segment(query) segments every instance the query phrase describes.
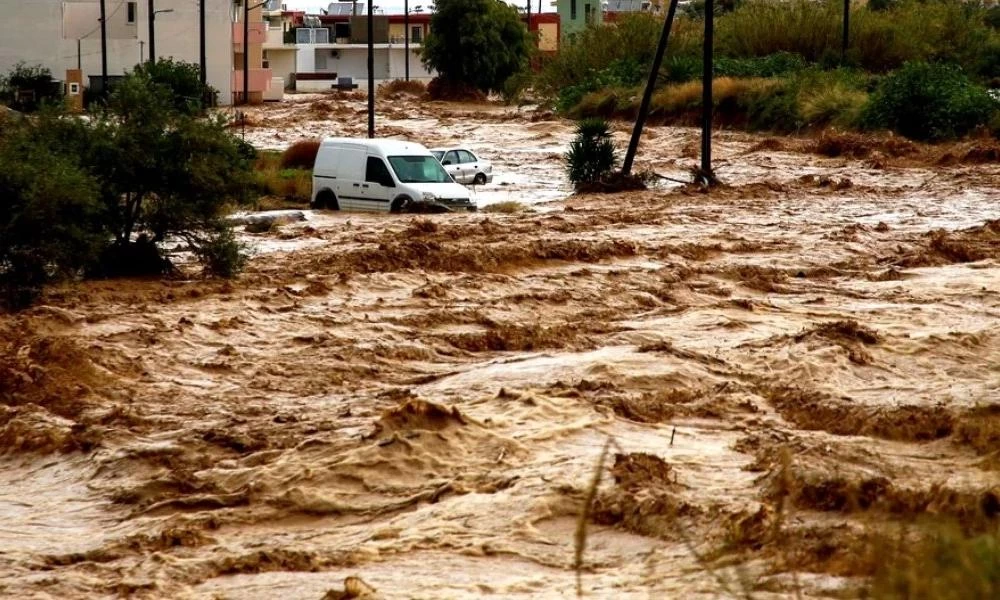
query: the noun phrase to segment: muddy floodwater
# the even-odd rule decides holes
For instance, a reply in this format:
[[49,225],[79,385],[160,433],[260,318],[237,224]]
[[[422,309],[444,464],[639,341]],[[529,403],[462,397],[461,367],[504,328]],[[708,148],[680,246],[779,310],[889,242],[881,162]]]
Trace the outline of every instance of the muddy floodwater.
[[[306,211],[306,219],[262,234],[241,233],[256,255],[238,280],[94,281],[50,290],[40,306],[0,321],[0,597],[256,599],[387,598],[571,598],[594,598],[845,597],[871,574],[865,536],[929,513],[947,516],[1000,515],[1000,162],[974,142],[928,149],[881,137],[816,154],[816,141],[720,132],[716,138],[717,173],[725,185],[708,193],[664,179],[651,190],[617,195],[571,195],[561,161],[573,124],[531,109],[422,103],[403,97],[380,101],[380,133],[433,145],[464,144],[494,160],[496,180],[474,192],[481,206],[514,199],[530,207],[524,212],[399,216]],[[251,109],[245,138],[262,147],[280,148],[306,136],[364,134],[364,99],[304,95],[288,103]],[[640,150],[639,167],[682,180],[696,161],[697,130],[651,126]],[[575,550],[584,507],[584,552]]]

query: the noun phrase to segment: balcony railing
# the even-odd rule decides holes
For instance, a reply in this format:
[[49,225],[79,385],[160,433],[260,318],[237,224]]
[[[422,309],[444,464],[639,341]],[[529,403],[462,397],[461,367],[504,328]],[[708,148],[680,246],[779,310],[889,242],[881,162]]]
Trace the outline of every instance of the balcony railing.
[[[267,24],[262,22],[251,22],[247,23],[249,35],[249,44],[263,44],[267,36]],[[233,44],[239,46],[243,46],[243,32],[244,22],[233,22]]]
[[[250,92],[263,92],[270,89],[272,74],[272,69],[255,69],[251,68],[248,72],[248,87]],[[234,92],[241,93],[243,89],[244,82],[242,70],[234,70],[232,76],[232,87]]]

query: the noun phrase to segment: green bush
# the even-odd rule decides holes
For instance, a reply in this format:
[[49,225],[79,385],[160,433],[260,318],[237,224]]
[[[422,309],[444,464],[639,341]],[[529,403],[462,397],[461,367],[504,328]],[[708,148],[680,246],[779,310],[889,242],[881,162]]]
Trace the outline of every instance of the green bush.
[[230,228],[226,227],[219,227],[214,233],[193,246],[193,250],[199,258],[207,273],[218,277],[231,278],[243,270],[247,261],[246,245],[238,241]]
[[56,108],[41,111],[37,117],[0,125],[0,285],[8,307],[23,305],[48,281],[77,275],[110,276],[160,273],[169,268],[169,250],[176,240],[186,241],[211,272],[230,274],[243,263],[232,258],[233,247],[226,242],[220,219],[225,207],[250,201],[252,181],[251,162],[254,153],[228,132],[223,118],[195,118],[198,108],[174,93],[172,86],[158,83],[146,68],[130,73],[117,85],[107,105],[86,120],[64,114]]
[[47,102],[56,101],[62,97],[61,85],[53,78],[50,70],[39,65],[35,66],[30,66],[20,61],[6,75],[0,76],[0,101],[14,109],[21,112],[34,112]]
[[919,63],[907,63],[901,69],[886,76],[878,85],[862,115],[862,122],[866,127],[891,129],[907,137],[918,140],[940,140],[960,137],[989,122],[998,109],[997,103],[984,88],[974,83],[955,65]]
[[617,159],[615,145],[611,137],[610,128],[607,122],[601,119],[586,119],[578,123],[575,139],[571,142],[569,151],[566,155],[569,179],[576,186],[597,182],[611,173]]
[[210,86],[202,84],[200,78],[200,68],[197,64],[177,61],[171,58],[164,59],[160,58],[154,63],[145,62],[136,66],[133,72],[133,76],[146,76],[154,84],[164,86],[168,89],[172,99],[173,109],[181,113],[193,115],[202,114],[205,108],[216,105],[217,91]]
[[74,277],[90,262],[96,258],[105,239],[100,217],[101,207],[97,198],[98,183],[74,162],[72,157],[61,156],[45,143],[39,143],[37,133],[46,121],[25,120],[6,124],[0,134],[0,305],[9,309],[21,308],[31,303],[47,282]]

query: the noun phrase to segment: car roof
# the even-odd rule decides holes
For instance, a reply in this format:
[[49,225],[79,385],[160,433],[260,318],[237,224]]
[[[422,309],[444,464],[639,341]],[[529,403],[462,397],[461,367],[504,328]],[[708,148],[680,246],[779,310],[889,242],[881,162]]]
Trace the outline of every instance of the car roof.
[[378,149],[383,153],[387,155],[425,155],[430,153],[423,145],[405,140],[387,139],[351,138],[336,137],[324,138],[321,145],[333,145],[348,144]]

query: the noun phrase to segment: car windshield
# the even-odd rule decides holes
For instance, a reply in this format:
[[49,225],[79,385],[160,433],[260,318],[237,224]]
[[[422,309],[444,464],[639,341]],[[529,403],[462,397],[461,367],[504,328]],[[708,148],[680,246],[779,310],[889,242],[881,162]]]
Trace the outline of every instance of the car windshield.
[[390,156],[388,159],[399,181],[403,183],[451,183],[452,179],[434,156]]

